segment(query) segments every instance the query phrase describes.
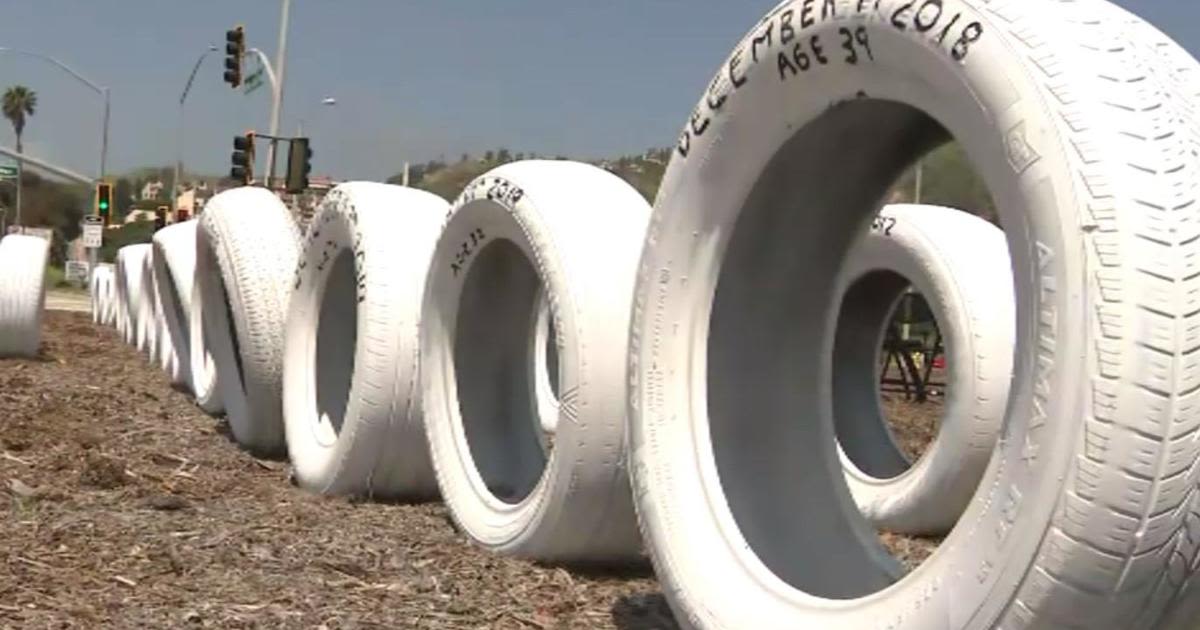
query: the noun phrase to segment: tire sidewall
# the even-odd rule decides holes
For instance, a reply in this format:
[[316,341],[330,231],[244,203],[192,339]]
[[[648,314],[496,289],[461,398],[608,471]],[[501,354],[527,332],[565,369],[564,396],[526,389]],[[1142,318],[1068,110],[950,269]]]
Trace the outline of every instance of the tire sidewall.
[[[501,239],[517,246],[537,271],[550,308],[555,310],[562,330],[572,330],[570,297],[552,269],[556,269],[555,251],[542,245],[546,240],[535,217],[537,210],[527,195],[515,204],[470,197],[474,185],[469,185],[445,226],[433,254],[422,317],[423,326],[421,352],[426,367],[422,371],[426,409],[426,430],[441,492],[459,525],[481,544],[501,552],[526,545],[525,534],[536,529],[552,507],[545,498],[554,494],[546,485],[565,476],[555,471],[563,457],[570,458],[570,438],[561,439],[549,456],[539,482],[519,504],[501,501],[488,489],[474,461],[458,405],[457,383],[454,365],[455,331],[463,285],[483,248]],[[478,229],[487,239],[465,262],[456,254]],[[577,355],[570,336],[561,334],[560,365],[570,365]],[[573,386],[577,370],[563,369],[564,388]]]
[[[1034,480],[1063,479],[1083,413],[1085,307],[1091,296],[1085,288],[1080,240],[1066,237],[1079,224],[1081,211],[1056,117],[1031,80],[1025,59],[1012,48],[998,21],[963,1],[945,2],[947,12],[961,11],[967,20],[979,20],[991,36],[977,42],[965,63],[958,64],[914,32],[899,33],[883,23],[900,2],[883,0],[878,13],[855,14],[852,3],[840,3],[841,18],[796,31],[801,39],[817,34],[833,42],[839,27],[866,27],[874,52],[874,64],[782,82],[772,62],[780,46],[771,47],[766,62],[750,68],[750,37],[738,47],[746,82],[734,92],[731,81],[715,82],[722,106],[716,113],[707,104],[719,100],[708,94],[687,125],[693,130],[704,125],[705,134],[688,138],[688,157],[675,154],[659,194],[639,274],[631,349],[631,440],[635,489],[641,522],[649,540],[671,542],[653,547],[653,558],[681,622],[692,627],[783,627],[801,619],[830,628],[988,628],[1013,594],[1047,528],[1061,486]],[[695,409],[695,397],[703,398],[704,376],[687,368],[704,362],[692,339],[704,337],[720,256],[697,257],[694,241],[721,237],[718,253],[727,245],[743,200],[778,146],[832,103],[860,98],[864,91],[874,98],[899,101],[931,114],[960,140],[996,198],[1014,255],[1019,319],[1015,402],[1004,428],[1006,446],[985,473],[985,490],[938,553],[910,576],[885,591],[852,603],[812,598],[786,585],[749,551],[720,492],[705,416]],[[1031,432],[1035,345],[1042,366],[1039,385],[1060,393],[1052,399],[1039,398],[1040,415],[1063,419]],[[1037,159],[1014,168],[1002,137],[1036,150]],[[707,602],[738,601],[737,609],[754,612],[736,619]],[[781,4],[754,32],[789,8],[799,17],[801,2]],[[1019,444],[1041,447],[1039,458],[1022,459]],[[679,337],[664,333],[661,321],[693,333]],[[821,410],[827,424],[830,410],[827,402]]]
[[[335,189],[329,193],[311,224],[296,273],[286,326],[283,400],[284,404],[285,436],[291,460],[298,482],[319,492],[335,494],[345,492],[344,479],[356,480],[367,477],[375,461],[365,457],[356,458],[349,456],[358,446],[363,427],[357,378],[352,379],[340,431],[328,437],[320,428],[317,399],[317,344],[321,310],[335,260],[347,250],[355,256],[355,275],[360,272],[360,260],[356,248],[363,244],[358,239],[357,213],[351,196],[343,190]],[[375,339],[363,301],[369,299],[363,285],[358,284],[356,319],[359,340]],[[366,343],[356,343],[353,372],[360,374]],[[387,419],[371,418],[386,429]]]

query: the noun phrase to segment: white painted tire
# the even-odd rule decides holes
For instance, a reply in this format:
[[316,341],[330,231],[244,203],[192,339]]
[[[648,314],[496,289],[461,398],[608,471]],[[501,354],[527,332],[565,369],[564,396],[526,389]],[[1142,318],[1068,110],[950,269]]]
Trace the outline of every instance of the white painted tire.
[[[434,253],[422,311],[421,352],[426,427],[441,492],[456,522],[479,545],[503,553],[556,562],[624,562],[638,557],[640,546],[623,456],[625,380],[624,359],[633,275],[650,208],[636,191],[614,175],[588,165],[556,161],[525,161],[500,166],[471,182],[454,205]],[[539,441],[531,372],[530,339],[540,290],[545,290],[556,330],[561,392],[554,447],[547,456]]]
[[116,300],[116,269],[115,265],[107,265],[108,272],[104,278],[102,288],[103,324],[110,327],[115,327],[117,314],[118,310]]
[[[942,534],[950,530],[968,504],[989,461],[1004,416],[1011,378],[1015,319],[1011,264],[1003,231],[985,220],[956,209],[919,205],[894,205],[883,208],[869,233],[852,249],[841,275],[841,302],[833,354],[833,419],[841,447],[839,451],[849,487],[862,513],[878,528],[898,533],[921,535]],[[880,351],[893,310],[910,284],[922,294],[936,319],[945,346],[947,391],[937,436],[917,462],[910,462],[897,444],[886,422],[878,392]]]
[[299,251],[298,229],[287,207],[274,194],[264,188],[244,187],[221,192],[209,201],[198,223],[196,260],[196,286],[202,294],[204,335],[217,369],[221,399],[235,440],[249,451],[264,454],[280,454],[286,449],[282,413],[282,366],[284,323]]
[[97,277],[97,292],[96,296],[98,315],[98,324],[111,327],[113,316],[113,297],[115,281],[115,266],[109,263],[101,263],[94,272]]
[[208,330],[213,324],[205,319],[214,317],[212,308],[205,309],[204,302],[193,266],[193,273],[190,280],[191,286],[188,308],[187,328],[189,355],[189,387],[197,405],[208,414],[215,415],[223,413],[225,409],[221,396],[220,375],[211,350]]
[[[1200,165],[1200,115],[1175,76],[1196,77],[1200,64],[1183,54],[1169,66],[1156,55],[1169,38],[1109,2],[922,1],[884,0],[877,2],[785,2],[759,23],[730,56],[687,123],[659,193],[639,272],[630,347],[630,459],[640,521],[665,595],[686,628],[954,629],[1019,628],[1112,630],[1156,627],[1198,568],[1197,499],[1200,362],[1200,222],[1195,221]],[[835,450],[830,389],[837,272],[893,182],[922,152],[946,140],[946,129],[961,143],[997,202],[1015,269],[1017,336],[1011,402],[996,449],[971,504],[934,555],[904,577],[852,500]]]
[[152,246],[147,243],[147,255],[142,259],[141,274],[141,287],[142,297],[138,305],[136,348],[143,353],[151,363],[156,363],[158,347],[158,314],[153,272],[153,262],[154,254]]
[[103,287],[105,276],[109,273],[107,269],[103,267],[96,267],[89,276],[89,287],[88,285],[92,322],[95,324],[101,324],[103,320],[105,305],[103,299]]
[[99,269],[94,269],[89,277],[89,298],[92,320],[94,324],[100,323],[102,316],[102,306],[100,298],[100,294],[103,272]]
[[143,282],[144,261],[150,254],[150,245],[145,243],[125,246],[118,250],[116,278],[117,282],[117,295],[118,327],[124,341],[128,344],[137,346],[140,322],[139,318],[142,312],[142,303],[145,297]]
[[352,495],[420,500],[436,497],[437,488],[424,431],[418,376],[418,324],[428,264],[450,204],[428,192],[384,184],[356,182],[339,185],[327,194],[308,228],[294,282],[285,337],[283,396],[286,438],[295,478],[301,487],[323,494]]
[[126,310],[123,305],[123,301],[127,292],[127,279],[124,275],[128,254],[122,254],[123,248],[116,253],[114,268],[112,302],[111,306],[113,317],[113,327],[122,341],[126,341],[125,334],[125,324]]
[[162,347],[169,352],[160,353],[160,367],[166,371],[173,385],[191,387],[191,370],[190,335],[188,315],[190,309],[195,269],[195,257],[197,220],[191,220],[166,226],[153,236],[155,292],[160,314]]
[[121,254],[123,248],[117,252],[113,269],[110,309],[112,320],[111,324],[120,338],[124,341],[124,326],[125,310],[122,304],[126,290],[124,272],[126,254]]
[[173,384],[179,384],[175,375],[178,368],[176,351],[173,344],[173,340],[169,337],[162,311],[163,306],[156,277],[155,282],[155,297],[158,316],[156,320],[156,350],[154,363],[165,373]]
[[93,322],[99,325],[111,325],[113,309],[114,271],[115,267],[111,264],[101,263],[94,270],[89,284],[92,302]]
[[45,299],[44,277],[49,250],[47,240],[40,237],[18,234],[10,234],[0,239],[0,357],[37,357],[42,335],[42,321]]

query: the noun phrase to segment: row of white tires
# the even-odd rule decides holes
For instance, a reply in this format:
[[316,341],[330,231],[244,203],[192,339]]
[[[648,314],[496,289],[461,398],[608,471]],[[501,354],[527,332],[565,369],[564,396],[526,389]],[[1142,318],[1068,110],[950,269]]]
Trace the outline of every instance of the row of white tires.
[[[462,532],[487,549],[555,562],[624,562],[648,552],[680,625],[697,628],[1194,628],[1193,577],[1200,565],[1200,408],[1195,403],[1200,232],[1194,206],[1200,182],[1200,66],[1168,38],[1105,0],[1054,2],[950,0],[794,0],[771,10],[736,48],[687,122],[653,208],[613,175],[578,163],[531,161],[502,166],[471,182],[453,204],[414,190],[357,181],[331,190],[303,237],[274,195],[243,188],[217,195],[194,227],[192,283],[187,336],[192,390],[206,410],[226,413],[236,440],[256,452],[289,454],[298,484],[318,493],[444,499]],[[908,283],[926,296],[945,335],[950,384],[941,431],[916,463],[905,460],[883,420],[877,390],[878,347],[891,309]],[[952,138],[961,143],[992,192],[1005,232],[953,209],[878,205],[898,175],[922,153]],[[950,533],[934,555],[908,575],[880,544],[874,527],[909,533]],[[152,300],[113,319],[133,343],[165,348],[141,319],[164,309]],[[147,300],[130,252],[115,294]]]
[[[443,418],[427,426],[442,428],[463,423],[455,408],[494,409],[514,426],[484,429],[480,438],[430,432],[430,442],[458,464],[444,467],[448,484],[456,474],[496,475],[484,481],[485,491],[529,494],[540,481],[594,475],[624,483],[623,477],[572,452],[575,444],[623,441],[622,410],[589,405],[602,420],[585,422],[603,437],[579,433],[578,395],[615,378],[601,398],[621,403],[622,343],[610,339],[590,346],[618,352],[618,361],[581,357],[597,375],[580,391],[581,375],[555,365],[556,395],[547,384],[546,344],[559,352],[566,340],[547,340],[547,332],[570,331],[574,339],[586,333],[561,313],[572,286],[588,285],[590,298],[608,306],[571,309],[598,315],[607,335],[621,335],[619,295],[631,296],[631,285],[605,287],[599,280],[567,279],[570,267],[614,279],[615,242],[634,252],[650,208],[620,181],[589,166],[554,162],[529,162],[494,171],[471,185],[450,215],[471,217],[445,221],[450,206],[429,193],[370,183],[345,184],[332,192],[312,226],[291,287],[263,279],[285,277],[295,233],[289,217],[268,193],[245,188],[216,197],[205,232],[193,221],[159,231],[152,244],[122,248],[116,269],[124,275],[127,340],[154,356],[174,384],[190,388],[208,412],[225,412],[238,441],[261,452],[279,452],[284,437],[300,483],[323,493],[429,498],[438,492],[424,436],[423,411]],[[839,327],[856,346],[835,354],[847,365],[835,399],[842,404],[848,479],[867,517],[894,532],[924,533],[948,530],[969,497],[1002,417],[1010,366],[1003,351],[1011,345],[1012,297],[996,288],[1011,285],[1002,233],[986,222],[955,210],[918,206],[887,207],[853,255],[845,277],[850,304]],[[893,307],[910,281],[932,300],[957,370],[951,371],[949,413],[931,454],[910,468],[889,432],[873,392],[880,341]],[[418,352],[420,311],[434,243],[459,238],[450,228],[465,220],[471,226],[464,238],[478,248],[497,239],[515,243],[518,232],[542,235],[515,250],[492,249],[483,266],[463,265],[453,251],[450,277],[465,276],[467,268],[482,268],[479,284],[498,290],[492,301],[459,309],[462,287],[429,289],[452,300],[450,316],[436,312],[428,321],[457,320],[457,312],[481,313],[484,320],[462,323],[457,335],[488,337],[507,325],[512,346],[494,354],[494,366],[478,358],[482,376],[468,388],[472,401],[453,400],[444,381],[432,380],[429,397],[418,396],[417,357],[423,354],[432,375],[450,361],[437,350],[471,342],[449,337],[454,326],[429,330],[424,353]],[[110,270],[102,267],[92,279],[99,313],[113,313]],[[562,449],[548,462],[536,429],[554,430],[566,412]],[[497,400],[510,385],[489,376],[496,369],[532,386],[531,398]],[[578,241],[603,243],[605,265],[589,268],[586,248],[560,246],[576,230]],[[591,540],[576,540],[581,557],[613,559]],[[504,541],[496,546],[540,557],[539,543]],[[579,187],[599,192],[590,211],[570,199]],[[600,208],[628,207],[632,223],[622,226]],[[527,192],[536,191],[537,202],[521,220],[513,216]],[[548,463],[575,462],[578,471],[542,473]],[[283,392],[272,389],[270,371],[282,361]],[[520,268],[520,257],[542,261],[542,272]],[[571,499],[611,513],[610,501]],[[249,332],[251,308],[260,314],[262,332]],[[610,518],[631,523],[631,502]],[[486,198],[492,188],[508,190],[507,202]],[[520,305],[507,322],[499,318],[506,304]],[[582,216],[605,217],[594,225],[578,220]],[[263,273],[266,262],[282,260],[271,273]],[[614,492],[606,481],[597,492],[606,497]],[[236,229],[221,223],[228,216],[238,217]],[[247,375],[268,388],[246,387]],[[541,488],[548,497],[565,495],[554,488]],[[226,284],[253,288],[229,293]],[[241,352],[242,338],[258,345]],[[468,290],[467,300],[487,301]],[[604,517],[583,513],[587,523]],[[494,420],[470,421],[484,428]],[[466,458],[464,446],[480,453]]]

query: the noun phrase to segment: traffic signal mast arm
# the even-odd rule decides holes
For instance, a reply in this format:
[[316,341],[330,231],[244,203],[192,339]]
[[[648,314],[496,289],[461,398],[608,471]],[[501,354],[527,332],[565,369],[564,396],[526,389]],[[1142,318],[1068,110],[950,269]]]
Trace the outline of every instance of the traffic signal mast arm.
[[250,131],[235,137],[233,142],[234,150],[231,157],[230,177],[248,186],[254,180],[253,173],[255,158],[255,140],[260,138],[288,142],[290,146],[287,165],[287,173],[285,181],[285,190],[290,193],[300,193],[307,189],[309,184],[308,176],[311,171],[311,161],[313,153],[307,137],[284,137]]

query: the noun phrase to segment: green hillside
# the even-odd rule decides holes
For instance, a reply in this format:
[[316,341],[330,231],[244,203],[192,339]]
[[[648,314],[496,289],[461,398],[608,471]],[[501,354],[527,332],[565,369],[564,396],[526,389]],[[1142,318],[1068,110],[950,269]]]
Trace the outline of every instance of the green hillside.
[[[23,179],[23,222],[28,226],[52,227],[58,236],[52,255],[54,262],[61,264],[65,242],[79,236],[81,216],[92,207],[91,190],[85,186],[65,183],[43,177],[27,169]],[[922,203],[942,205],[963,209],[996,221],[996,210],[983,182],[975,175],[959,145],[951,143],[929,154],[924,161],[921,196]],[[436,160],[415,165],[410,168],[410,186],[431,192],[451,201],[476,177],[504,163],[534,158],[551,159],[569,159],[563,156],[548,158],[531,153],[514,153],[504,148],[485,152],[482,156],[464,155],[451,164]],[[172,167],[152,166],[132,170],[115,178],[114,197],[114,220],[120,222],[133,209],[152,209],[169,200]],[[673,153],[669,148],[655,148],[644,153],[588,162],[608,170],[628,182],[652,203]],[[152,222],[140,222],[109,232],[102,257],[108,261],[119,246],[148,241],[152,233]],[[896,183],[886,199],[890,202],[912,202],[916,186],[915,169],[910,169]],[[0,188],[0,207],[8,209],[7,222],[13,222],[14,186],[3,184]],[[158,199],[140,200],[142,186],[149,181],[162,181],[165,185]],[[185,174],[184,181],[204,180],[215,186],[219,177]],[[388,183],[400,184],[403,176],[399,173],[387,179]]]
[[[960,145],[952,142],[928,154],[924,160],[921,187],[921,203],[941,205],[965,210],[996,222],[996,209],[981,179],[976,176]],[[410,167],[410,186],[435,193],[451,202],[470,181],[489,170],[504,163],[537,155],[511,154],[505,149],[487,152],[480,158],[465,155],[451,165],[436,160]],[[593,164],[605,168],[628,182],[652,204],[673,153],[670,148],[652,149],[641,155],[631,155],[605,160],[589,160]],[[893,203],[912,203],[916,190],[916,168],[910,168],[895,184],[885,199]],[[398,174],[386,180],[390,183],[400,184],[403,176]]]
[[[438,161],[431,161],[410,167],[409,186],[431,192],[451,201],[463,190],[470,181],[490,170],[505,163],[527,159],[569,159],[563,156],[548,158],[534,154],[512,153],[505,149],[485,152],[480,158],[464,154],[457,162],[450,164]],[[653,149],[642,155],[624,156],[607,160],[588,160],[588,162],[607,169],[631,184],[649,201],[653,201],[670,155],[670,149]],[[399,184],[404,180],[401,172],[387,179],[388,183]]]

